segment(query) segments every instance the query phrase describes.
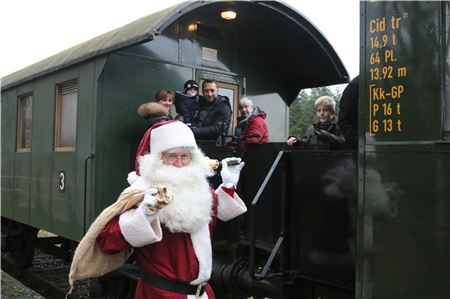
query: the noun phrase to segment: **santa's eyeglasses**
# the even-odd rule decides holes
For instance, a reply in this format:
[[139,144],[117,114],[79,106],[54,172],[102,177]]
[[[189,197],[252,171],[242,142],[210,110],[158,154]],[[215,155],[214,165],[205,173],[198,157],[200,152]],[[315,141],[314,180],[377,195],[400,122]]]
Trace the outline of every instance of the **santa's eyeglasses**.
[[175,163],[178,161],[182,161],[180,162],[186,163],[191,161],[191,154],[189,153],[184,153],[180,154],[174,153],[163,153],[165,159],[170,163]]

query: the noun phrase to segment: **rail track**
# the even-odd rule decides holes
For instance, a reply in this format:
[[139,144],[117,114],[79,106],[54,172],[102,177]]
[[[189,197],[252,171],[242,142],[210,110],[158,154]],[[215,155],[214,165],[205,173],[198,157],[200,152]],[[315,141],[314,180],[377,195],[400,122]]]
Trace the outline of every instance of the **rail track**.
[[[76,245],[65,239],[55,237],[44,232],[40,231],[37,239],[35,243],[34,256],[30,267],[24,269],[17,252],[12,253],[2,249],[1,258],[1,264],[2,270],[15,278],[31,289],[37,292],[48,299],[60,299],[65,297],[69,289],[68,276],[70,269],[70,263],[74,249]],[[80,299],[90,298],[91,299],[124,299],[133,298],[137,277],[133,267],[124,266],[122,270],[117,270],[98,279],[84,279],[75,283],[75,287],[69,299],[75,298]]]
[[[10,253],[2,251],[1,258],[2,266],[2,270],[14,277],[28,287],[39,293],[43,296],[49,299],[57,299],[64,298],[69,288],[68,281],[68,275],[70,268],[70,262],[66,255],[62,255],[58,248],[57,244],[52,244],[49,247],[49,240],[40,239],[35,250],[35,255],[31,266],[27,269],[23,269],[17,266],[15,260]],[[77,284],[74,293],[70,298],[92,298],[89,296],[90,280],[86,280]]]

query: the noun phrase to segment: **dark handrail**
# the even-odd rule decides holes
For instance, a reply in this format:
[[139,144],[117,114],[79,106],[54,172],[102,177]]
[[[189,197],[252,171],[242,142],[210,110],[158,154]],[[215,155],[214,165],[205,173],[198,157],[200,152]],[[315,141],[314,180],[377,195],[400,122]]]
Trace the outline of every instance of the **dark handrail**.
[[[285,151],[279,151],[272,165],[258,191],[251,203],[250,212],[250,237],[249,260],[249,267],[250,275],[253,279],[260,280],[264,278],[263,276],[259,275],[255,275],[255,256],[256,234],[256,230],[255,209],[260,197],[268,183],[280,161]],[[278,250],[280,245],[284,238],[280,236],[274,249],[271,254],[271,256],[275,254]],[[269,267],[273,259],[269,258],[266,264],[267,267]],[[277,250],[274,252],[275,248]]]
[[96,154],[92,153],[90,155],[85,158],[84,165],[84,201],[83,199],[84,204],[84,208],[83,225],[83,233],[86,233],[86,225],[87,207],[87,166],[88,160],[92,159],[96,156],[94,155]]
[[266,278],[268,271],[269,270],[272,263],[275,258],[276,255],[281,247],[282,244],[284,240],[284,237],[283,232],[281,232],[279,237],[273,249],[272,249],[271,253],[262,270],[262,272],[257,274],[253,271],[250,273],[254,273],[255,279],[257,280],[261,280],[265,278]]

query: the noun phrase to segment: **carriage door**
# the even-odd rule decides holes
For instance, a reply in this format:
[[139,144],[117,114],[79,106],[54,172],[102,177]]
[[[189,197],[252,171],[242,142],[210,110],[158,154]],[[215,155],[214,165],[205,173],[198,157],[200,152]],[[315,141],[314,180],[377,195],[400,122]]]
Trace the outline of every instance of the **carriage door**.
[[241,77],[229,75],[215,73],[202,71],[197,71],[196,77],[196,81],[200,83],[200,88],[199,92],[201,93],[201,88],[202,84],[205,79],[213,79],[217,82],[218,88],[218,94],[229,98],[232,111],[232,119],[230,127],[227,135],[233,135],[235,128],[237,124],[238,113],[238,105],[241,94],[245,87],[244,86],[245,80]]

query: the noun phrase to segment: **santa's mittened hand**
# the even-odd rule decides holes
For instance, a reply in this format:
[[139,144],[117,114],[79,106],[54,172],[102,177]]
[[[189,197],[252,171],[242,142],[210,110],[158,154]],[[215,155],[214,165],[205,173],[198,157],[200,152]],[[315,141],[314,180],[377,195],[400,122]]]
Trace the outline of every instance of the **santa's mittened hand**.
[[156,195],[158,191],[156,188],[150,188],[145,191],[143,200],[140,204],[139,206],[139,210],[149,219],[149,221],[153,220],[156,216],[157,212],[157,207],[156,209],[157,204]]
[[[221,161],[222,169],[220,173],[221,175],[224,187],[228,188],[235,187],[239,181],[240,173],[245,164],[243,161],[242,163],[240,158],[226,158]],[[228,163],[233,164],[229,162],[237,162],[237,164],[232,165],[228,165]]]

